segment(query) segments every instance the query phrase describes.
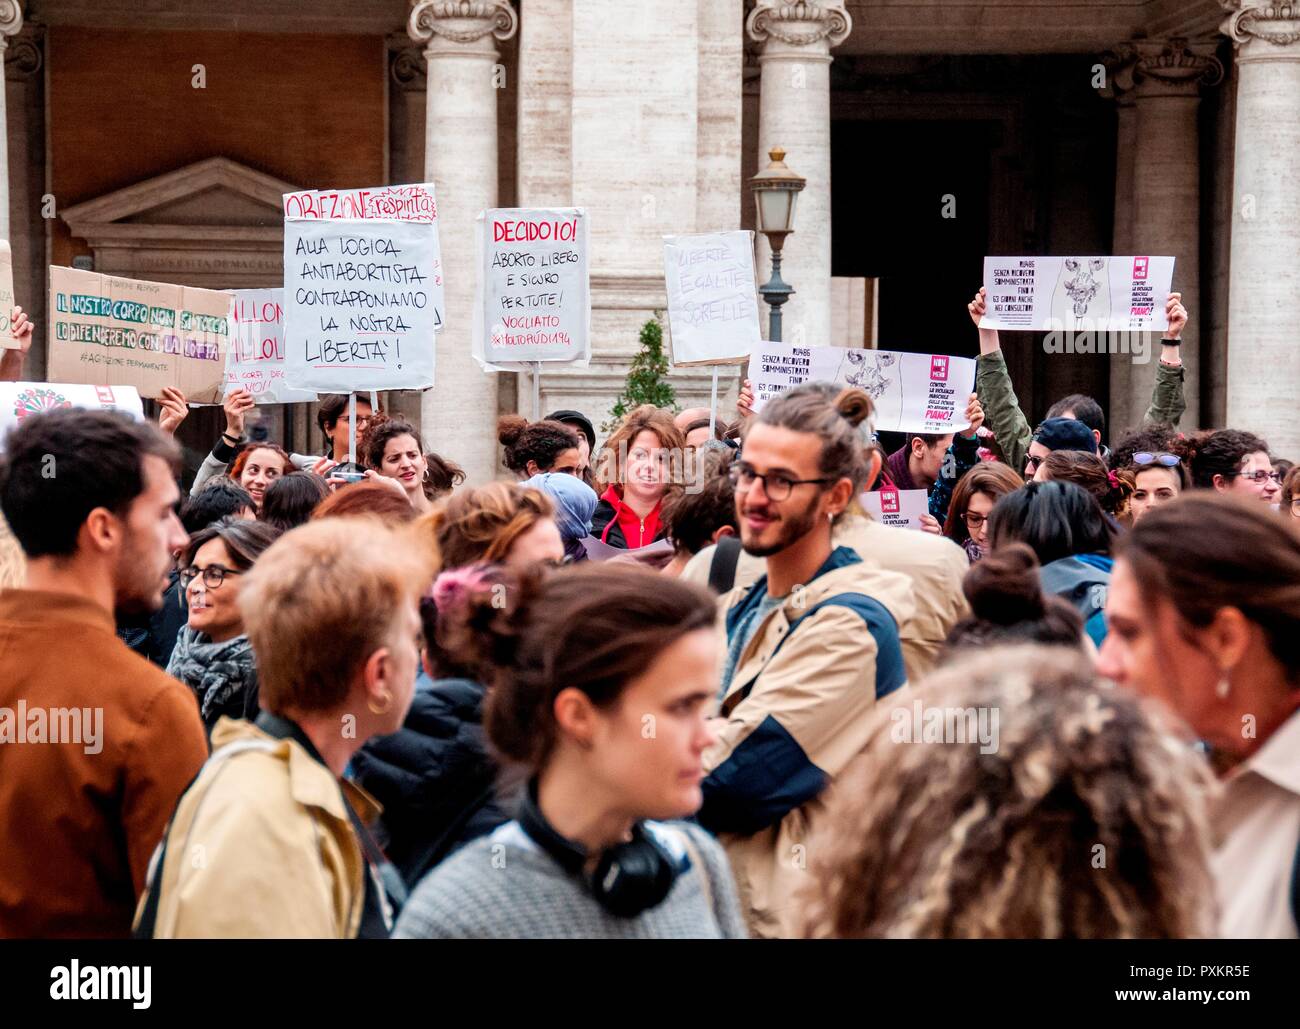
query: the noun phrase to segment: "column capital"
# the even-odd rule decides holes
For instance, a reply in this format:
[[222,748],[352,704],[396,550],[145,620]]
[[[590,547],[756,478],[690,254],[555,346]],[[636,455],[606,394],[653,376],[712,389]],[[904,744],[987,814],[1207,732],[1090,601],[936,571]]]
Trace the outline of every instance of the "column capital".
[[17,34],[23,26],[23,13],[18,0],[0,0],[0,50],[8,44],[5,37]]
[[1221,26],[1221,31],[1231,38],[1238,48],[1257,40],[1279,46],[1287,46],[1300,42],[1300,2],[1273,2],[1269,0],[1220,0],[1228,14]]
[[747,33],[755,42],[764,43],[774,39],[793,47],[821,46],[826,52],[846,39],[852,27],[852,19],[841,0],[757,0],[757,4],[747,17],[746,24]]
[[419,47],[411,46],[393,51],[390,56],[390,78],[400,88],[407,91],[420,92],[427,88],[427,62]]
[[1216,45],[1210,42],[1190,42],[1184,38],[1134,40],[1121,45],[1105,59],[1109,72],[1110,94],[1123,102],[1130,93],[1139,98],[1158,96],[1198,96],[1201,85],[1217,85],[1224,77],[1224,67],[1215,55]]
[[412,0],[412,8],[407,22],[408,33],[413,40],[431,46],[439,39],[458,44],[475,44],[490,35],[499,41],[511,38],[518,30],[518,17],[510,0]]

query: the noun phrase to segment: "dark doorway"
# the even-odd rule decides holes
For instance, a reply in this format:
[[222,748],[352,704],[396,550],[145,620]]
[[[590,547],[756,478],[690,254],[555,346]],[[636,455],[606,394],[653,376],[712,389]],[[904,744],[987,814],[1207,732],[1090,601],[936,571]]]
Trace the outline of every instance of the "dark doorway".
[[981,122],[844,120],[832,122],[832,209],[835,213],[832,247],[832,275],[879,278],[879,345],[882,349],[970,356],[978,352],[978,338],[964,307],[980,283],[989,227],[990,126]]

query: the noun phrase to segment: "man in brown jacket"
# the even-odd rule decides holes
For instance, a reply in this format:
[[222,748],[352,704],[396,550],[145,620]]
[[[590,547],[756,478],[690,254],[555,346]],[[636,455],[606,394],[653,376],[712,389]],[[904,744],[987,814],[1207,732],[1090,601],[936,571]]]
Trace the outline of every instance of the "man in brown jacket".
[[29,417],[9,435],[0,465],[0,508],[27,556],[26,588],[0,590],[0,937],[126,937],[150,858],[180,795],[207,757],[205,735],[193,694],[118,640],[113,612],[145,612],[159,608],[172,553],[188,541],[173,509],[178,499],[175,444],[152,427],[111,412],[60,410]]

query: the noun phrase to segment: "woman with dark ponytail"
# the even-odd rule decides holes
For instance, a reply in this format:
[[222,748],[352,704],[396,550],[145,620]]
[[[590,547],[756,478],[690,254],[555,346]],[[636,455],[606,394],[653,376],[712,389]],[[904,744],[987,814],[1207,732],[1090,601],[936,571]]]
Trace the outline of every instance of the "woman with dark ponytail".
[[1224,787],[1212,811],[1218,845],[1212,860],[1220,911],[1219,934],[1229,937],[1296,938],[1300,928],[1300,903],[1294,879],[1300,845],[1300,540],[1291,523],[1258,502],[1198,492],[1146,513],[1121,543],[1106,605],[1110,630],[1099,655],[1098,673],[1124,686],[1168,703],[1186,722],[1207,750]]
[[1026,643],[1058,644],[1080,649],[1084,647],[1084,625],[1082,617],[1070,603],[1058,596],[1045,594],[1040,579],[1040,565],[1032,549],[1023,543],[1009,543],[973,565],[963,581],[963,590],[971,609],[971,616],[955,625],[947,640],[949,651],[1001,644]]
[[478,669],[487,686],[485,728],[490,745],[503,760],[522,766],[529,778],[516,819],[461,849],[432,871],[414,892],[396,928],[397,938],[736,938],[746,933],[726,856],[710,835],[686,821],[702,804],[703,754],[715,740],[708,718],[716,688],[715,604],[705,591],[628,566],[590,564],[546,576],[520,572],[502,589],[470,589],[439,613],[439,644],[460,664]]

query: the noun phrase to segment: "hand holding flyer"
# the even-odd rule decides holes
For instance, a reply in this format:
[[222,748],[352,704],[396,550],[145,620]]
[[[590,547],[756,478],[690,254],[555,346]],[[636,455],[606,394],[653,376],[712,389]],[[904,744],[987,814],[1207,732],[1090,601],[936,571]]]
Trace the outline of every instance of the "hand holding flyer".
[[901,490],[886,485],[879,490],[862,494],[860,499],[864,508],[873,518],[886,526],[924,531],[923,516],[928,515],[928,493],[925,489]]

